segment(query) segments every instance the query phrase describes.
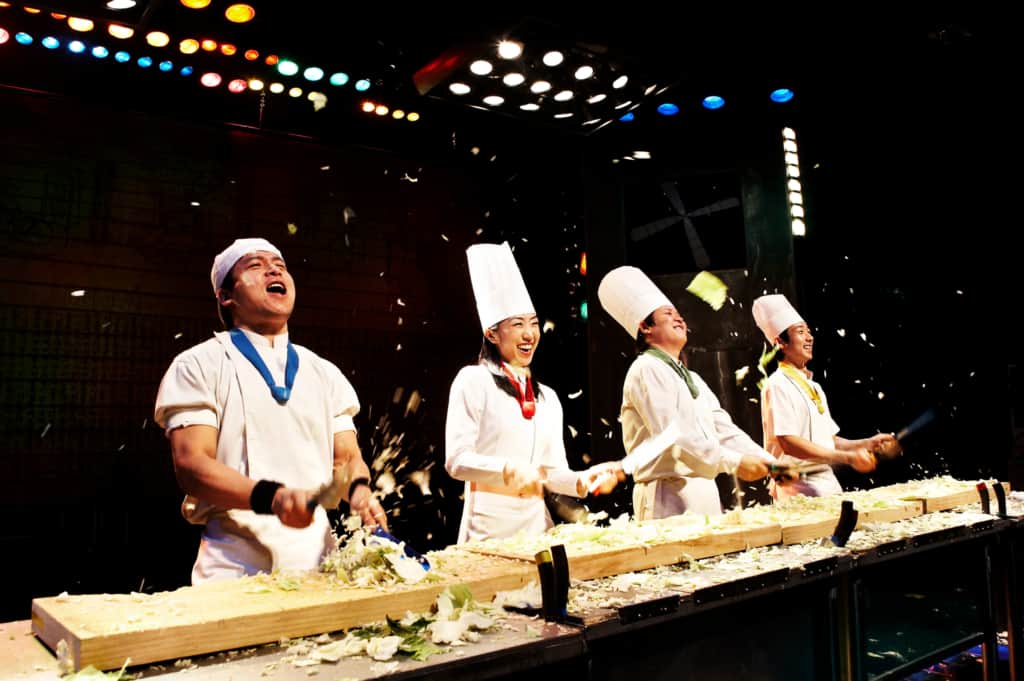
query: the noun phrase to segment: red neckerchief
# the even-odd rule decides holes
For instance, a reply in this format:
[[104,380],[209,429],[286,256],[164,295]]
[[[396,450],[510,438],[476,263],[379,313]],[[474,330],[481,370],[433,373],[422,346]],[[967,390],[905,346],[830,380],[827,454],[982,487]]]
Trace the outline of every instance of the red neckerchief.
[[517,399],[520,405],[523,417],[528,420],[532,418],[536,412],[536,405],[532,385],[532,380],[528,375],[526,378],[526,391],[524,396],[520,382],[503,361],[500,365],[506,376],[511,382],[515,388]]

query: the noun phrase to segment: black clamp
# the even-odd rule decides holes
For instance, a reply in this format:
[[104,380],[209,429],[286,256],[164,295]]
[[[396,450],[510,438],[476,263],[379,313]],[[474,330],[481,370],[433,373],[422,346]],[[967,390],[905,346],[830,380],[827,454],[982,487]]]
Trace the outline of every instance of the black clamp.
[[830,540],[835,546],[844,547],[857,524],[859,513],[854,507],[852,500],[843,500],[839,519]]
[[984,482],[979,482],[976,486],[981,502],[982,512],[986,514],[990,514],[990,498],[987,484]]
[[536,553],[535,558],[540,579],[542,596],[542,613],[546,621],[564,622],[567,618],[567,606],[569,583],[569,574],[568,563],[564,545],[556,545]]
[[1001,482],[996,481],[992,486],[994,492],[997,500],[998,513],[996,514],[1001,518],[1007,518],[1006,492]]

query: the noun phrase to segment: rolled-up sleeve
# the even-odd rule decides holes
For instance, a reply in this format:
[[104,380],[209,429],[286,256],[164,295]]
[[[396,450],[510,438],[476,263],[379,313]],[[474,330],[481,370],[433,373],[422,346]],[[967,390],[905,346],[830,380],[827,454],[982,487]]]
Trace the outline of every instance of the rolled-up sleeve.
[[215,380],[200,364],[197,357],[190,355],[177,357],[166,372],[159,387],[154,410],[154,420],[168,433],[174,429],[194,425],[206,425],[218,428],[220,423],[220,411],[215,398]]
[[490,378],[471,367],[465,367],[458,374],[451,385],[445,431],[445,467],[450,476],[458,480],[479,482],[490,485],[503,485],[504,457],[480,454],[477,450],[484,407],[486,385],[481,382]]

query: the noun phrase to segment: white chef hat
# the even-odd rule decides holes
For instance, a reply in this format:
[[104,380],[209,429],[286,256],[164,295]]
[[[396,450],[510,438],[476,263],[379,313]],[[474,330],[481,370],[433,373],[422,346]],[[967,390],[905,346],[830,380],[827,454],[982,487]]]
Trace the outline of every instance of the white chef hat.
[[466,254],[473,292],[482,329],[486,330],[504,319],[517,315],[534,314],[535,310],[511,249],[507,241],[500,244],[476,244],[467,248]]
[[805,322],[783,294],[768,294],[755,299],[752,306],[752,313],[756,324],[765,336],[769,343],[773,343],[781,332],[796,324]]
[[598,297],[601,304],[611,317],[623,327],[631,338],[636,338],[640,323],[658,308],[672,304],[668,298],[641,269],[630,266],[622,266],[608,272],[599,284]]
[[258,251],[268,251],[279,257],[283,257],[280,251],[268,241],[262,238],[241,238],[235,240],[232,244],[215,257],[211,272],[211,281],[215,295],[235,263],[244,256],[250,253]]

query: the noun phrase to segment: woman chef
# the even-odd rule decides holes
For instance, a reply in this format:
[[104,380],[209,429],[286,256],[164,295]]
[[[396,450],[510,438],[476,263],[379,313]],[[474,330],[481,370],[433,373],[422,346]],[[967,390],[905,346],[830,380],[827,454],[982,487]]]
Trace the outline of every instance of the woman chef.
[[569,469],[563,442],[563,411],[558,397],[551,388],[536,381],[529,369],[541,337],[538,318],[509,244],[476,244],[467,249],[469,272],[483,334],[483,340],[478,363],[460,369],[451,386],[446,423],[446,469],[453,478],[465,481],[464,507],[458,538],[460,543],[476,539],[510,537],[518,533],[539,534],[554,525],[544,500],[544,490],[576,497],[585,497],[589,484],[602,477],[602,492],[609,492],[622,474],[607,474],[608,464],[599,464],[581,473]]

